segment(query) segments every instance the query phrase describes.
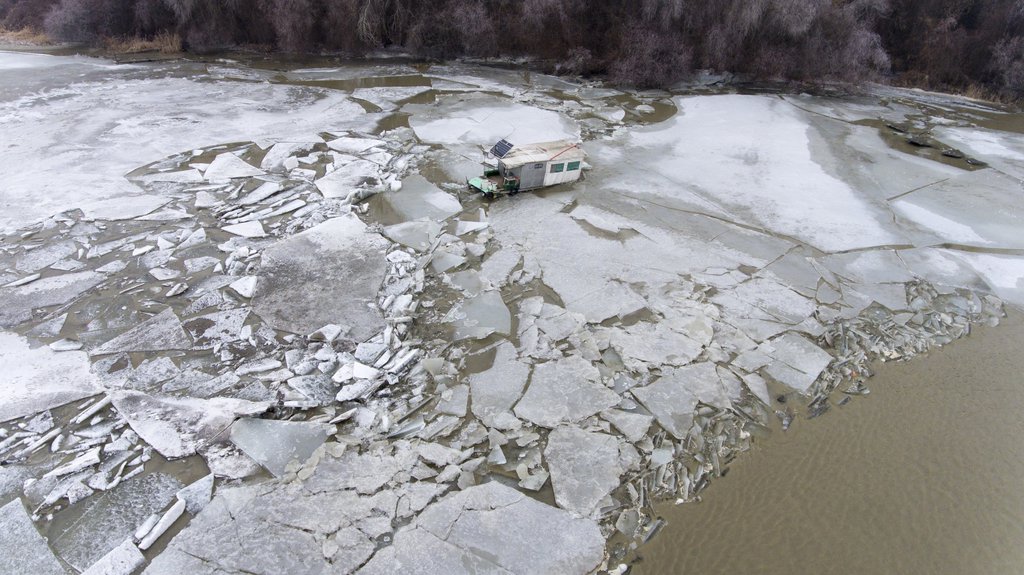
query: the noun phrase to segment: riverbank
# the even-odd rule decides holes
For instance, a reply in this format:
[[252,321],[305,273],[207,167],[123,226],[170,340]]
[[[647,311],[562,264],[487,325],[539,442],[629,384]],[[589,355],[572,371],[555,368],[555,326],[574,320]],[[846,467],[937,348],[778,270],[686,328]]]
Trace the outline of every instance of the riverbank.
[[1024,419],[1023,357],[1017,352],[1024,337],[1024,320],[1020,311],[1010,310],[1011,316],[996,328],[977,328],[971,336],[909,362],[882,364],[868,383],[872,392],[816,420],[797,420],[785,434],[777,430],[734,463],[729,473],[703,493],[701,503],[661,508],[668,525],[642,551],[633,574],[686,573],[740,573],[779,574],[801,573],[1014,574],[1024,562],[1024,494],[1019,487],[1024,471]]

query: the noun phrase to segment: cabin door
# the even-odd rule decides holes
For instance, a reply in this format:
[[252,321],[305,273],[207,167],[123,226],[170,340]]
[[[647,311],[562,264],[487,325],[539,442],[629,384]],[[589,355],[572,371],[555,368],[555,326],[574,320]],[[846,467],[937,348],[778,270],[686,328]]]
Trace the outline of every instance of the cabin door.
[[542,187],[544,182],[545,172],[545,163],[524,164],[521,172],[520,189],[524,190]]

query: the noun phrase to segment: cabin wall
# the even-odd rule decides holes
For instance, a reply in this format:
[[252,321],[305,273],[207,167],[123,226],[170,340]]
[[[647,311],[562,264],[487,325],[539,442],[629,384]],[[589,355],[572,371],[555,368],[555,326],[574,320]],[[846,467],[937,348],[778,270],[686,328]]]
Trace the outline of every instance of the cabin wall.
[[571,161],[561,160],[557,159],[546,164],[543,185],[547,186],[565,183],[573,182],[579,179],[582,172],[582,161],[575,160]]
[[531,163],[522,166],[518,175],[520,178],[520,190],[527,190],[542,187],[546,185],[546,179],[547,167],[545,163]]

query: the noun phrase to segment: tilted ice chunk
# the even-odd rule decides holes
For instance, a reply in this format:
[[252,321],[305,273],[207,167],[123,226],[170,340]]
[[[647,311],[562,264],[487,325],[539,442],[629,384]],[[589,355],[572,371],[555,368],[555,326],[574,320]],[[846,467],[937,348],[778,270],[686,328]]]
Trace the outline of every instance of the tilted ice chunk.
[[124,333],[110,340],[89,352],[91,356],[103,355],[124,352],[156,351],[189,349],[193,343],[183,329],[180,321],[171,308],[168,308]]
[[495,287],[502,287],[506,282],[510,273],[517,267],[522,259],[521,254],[515,248],[505,247],[491,255],[482,263],[480,274],[481,279],[486,281]]
[[571,426],[557,427],[550,433],[544,455],[550,474],[556,502],[561,507],[585,517],[592,514],[601,500],[620,484],[619,478],[624,471],[619,459],[619,441],[616,437],[602,433],[586,431]]
[[361,159],[357,159],[343,165],[328,173],[314,182],[317,188],[325,198],[333,199],[337,198],[351,200],[355,198],[354,194],[362,189],[372,193],[384,191],[381,169],[375,163]]
[[150,173],[137,178],[131,178],[137,181],[146,183],[157,182],[182,183],[196,183],[204,181],[204,176],[197,169],[184,169],[186,170]]
[[98,393],[101,389],[90,368],[86,353],[75,351],[57,353],[47,347],[31,348],[28,341],[23,337],[12,333],[0,332],[0,365],[4,366],[3,375],[0,379],[0,423],[32,414]]
[[358,155],[372,148],[384,145],[384,141],[376,139],[355,137],[340,137],[327,142],[328,147],[334,150],[348,154]]
[[255,293],[258,280],[257,276],[246,276],[229,284],[229,287],[239,295],[247,299],[252,298]]
[[503,335],[509,335],[511,327],[511,314],[498,291],[487,291],[465,300],[454,307],[445,317],[445,321],[453,323],[455,327],[455,339],[480,339],[495,333]]
[[249,238],[257,238],[266,236],[266,232],[260,222],[256,220],[252,221],[224,226],[222,229],[225,231],[238,236]]
[[273,145],[264,157],[261,166],[262,169],[271,172],[284,170],[284,163],[290,157],[306,153],[313,149],[314,143],[302,143],[282,142]]
[[486,424],[495,416],[509,412],[522,395],[529,375],[529,366],[517,360],[516,346],[505,340],[498,346],[493,364],[488,370],[470,375],[469,379],[472,399],[470,406],[472,412]]
[[427,251],[440,233],[442,228],[440,224],[434,221],[425,220],[421,221],[406,222],[385,227],[383,231],[385,236],[395,242],[419,251]]
[[641,413],[636,413],[615,409],[611,409],[601,413],[601,417],[609,422],[625,436],[627,440],[634,443],[643,438],[650,426],[653,420],[652,416]]
[[212,182],[226,182],[232,179],[253,177],[263,175],[263,171],[251,165],[232,153],[222,153],[216,157],[204,173],[205,179]]
[[0,308],[0,327],[12,327],[31,318],[33,309],[67,303],[105,280],[106,276],[97,272],[85,271],[42,278],[21,286],[0,288],[0,300],[3,304]]
[[171,459],[189,456],[196,453],[199,448],[213,440],[239,416],[260,414],[267,409],[267,404],[225,398],[203,399],[186,398],[178,399],[153,397],[143,393],[131,391],[110,392],[114,406],[139,436],[165,457]]
[[12,574],[53,575],[65,575],[65,571],[48,546],[46,541],[37,531],[20,498],[16,498],[0,508],[0,572]]
[[617,394],[600,382],[600,372],[589,362],[577,356],[571,356],[535,366],[530,384],[525,394],[514,409],[515,415],[543,427],[553,428],[563,422],[578,422],[616,404],[621,400]]
[[709,362],[701,362],[666,371],[659,380],[645,387],[635,387],[630,391],[656,418],[661,427],[680,440],[684,438],[692,424],[694,410],[698,401],[721,407],[729,407],[731,396],[739,395],[737,389],[728,389],[719,376],[714,363]]
[[303,464],[325,440],[334,429],[332,425],[317,423],[242,418],[231,425],[230,436],[231,441],[278,478],[285,474],[287,465],[293,460]]
[[178,491],[176,495],[179,500],[185,502],[187,511],[192,514],[196,514],[204,508],[212,498],[215,478],[213,472]]
[[[376,306],[376,299],[387,268],[385,255],[390,243],[375,233],[367,233],[366,226],[352,214],[329,220],[311,229],[274,244],[263,252],[260,280],[252,302],[255,311],[273,328],[300,334],[308,334],[328,323],[353,326],[349,336],[361,342],[384,329],[384,320]],[[301,291],[294,288],[299,284],[305,286]]]
[[765,372],[782,383],[802,393],[807,391],[821,373],[833,359],[831,355],[798,334],[792,332],[788,332],[762,345],[763,350],[775,360],[767,365]]
[[414,573],[453,573],[457,572],[582,574],[594,571],[603,558],[605,543],[596,522],[539,502],[510,487],[493,481],[456,492],[429,506],[409,525],[398,531],[393,545],[378,552],[359,572],[367,575],[393,573],[399,571]]

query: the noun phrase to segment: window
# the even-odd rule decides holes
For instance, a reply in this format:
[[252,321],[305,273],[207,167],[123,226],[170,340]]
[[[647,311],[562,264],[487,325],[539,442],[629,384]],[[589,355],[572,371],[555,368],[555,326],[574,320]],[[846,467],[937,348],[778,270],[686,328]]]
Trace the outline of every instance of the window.
[[575,161],[573,162],[569,162],[567,166],[567,171],[572,171],[579,170],[580,168],[581,162],[579,161]]
[[564,171],[565,165],[564,163],[561,163],[557,164],[551,164],[550,169],[550,173],[560,173]]

